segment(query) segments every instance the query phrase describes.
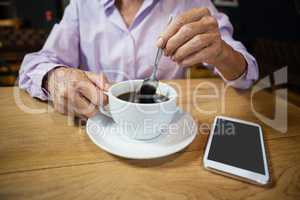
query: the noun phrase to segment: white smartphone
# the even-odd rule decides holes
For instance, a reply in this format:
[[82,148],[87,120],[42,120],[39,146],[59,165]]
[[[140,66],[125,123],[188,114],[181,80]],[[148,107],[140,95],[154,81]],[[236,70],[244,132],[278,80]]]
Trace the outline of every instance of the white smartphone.
[[270,178],[262,130],[260,125],[242,120],[230,118],[229,117],[217,116],[214,121],[210,134],[203,159],[204,167],[209,170],[225,175],[261,185],[265,185],[269,183]]

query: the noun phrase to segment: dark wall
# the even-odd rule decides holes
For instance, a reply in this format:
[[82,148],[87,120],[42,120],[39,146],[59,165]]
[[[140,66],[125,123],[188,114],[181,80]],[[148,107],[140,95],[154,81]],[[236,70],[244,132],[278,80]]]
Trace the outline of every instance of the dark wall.
[[229,15],[230,19],[233,24],[235,28],[235,38],[246,41],[258,38],[264,38],[286,40],[300,40],[300,0],[240,0],[239,7],[237,8],[223,7],[219,7],[219,9]]
[[0,19],[14,18],[16,17],[16,13],[15,4],[13,0],[0,0]]
[[298,0],[244,0],[240,2],[240,7],[242,15],[242,21],[241,28],[243,32],[242,34],[248,37],[252,38],[259,37],[279,39],[290,40],[296,39],[300,39],[300,15],[296,8],[296,3]]
[[[259,64],[260,72],[260,77],[264,77],[285,66],[289,67],[288,71],[289,83],[291,87],[300,88],[300,10],[300,0],[240,0],[240,6],[237,8],[218,8],[229,15],[230,19],[234,26],[235,30],[235,38],[242,41],[246,45],[248,49],[256,58]],[[297,2],[299,2],[297,9]]]

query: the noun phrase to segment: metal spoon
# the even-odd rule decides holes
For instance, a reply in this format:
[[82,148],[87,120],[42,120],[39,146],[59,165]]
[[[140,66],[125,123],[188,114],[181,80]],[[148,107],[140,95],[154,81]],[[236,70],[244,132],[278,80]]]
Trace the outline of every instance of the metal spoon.
[[[153,102],[156,92],[159,82],[156,75],[157,75],[158,65],[163,53],[163,49],[158,47],[155,59],[152,73],[150,77],[144,80],[139,92],[139,101],[142,103],[149,103]],[[172,17],[170,17],[168,22],[168,26],[171,23],[172,19]]]
[[139,92],[139,101],[142,103],[146,103],[150,101],[153,101],[153,98],[156,93],[157,88],[159,83],[156,75],[157,73],[158,65],[159,61],[161,58],[163,50],[160,48],[158,48],[156,55],[154,64],[153,71],[150,77],[144,80]]

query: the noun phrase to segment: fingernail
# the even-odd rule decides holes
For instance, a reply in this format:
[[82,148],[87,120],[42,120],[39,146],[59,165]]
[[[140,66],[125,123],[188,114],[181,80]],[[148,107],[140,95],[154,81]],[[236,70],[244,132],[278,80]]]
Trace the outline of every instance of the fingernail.
[[104,86],[106,91],[108,91],[110,87],[110,84],[107,83],[106,82]]
[[164,42],[162,38],[160,37],[157,41],[156,43],[157,47],[162,47]]
[[164,52],[164,56],[168,57],[169,56],[167,50],[165,48]]
[[178,63],[181,67],[185,67],[185,63],[186,62],[182,61]]

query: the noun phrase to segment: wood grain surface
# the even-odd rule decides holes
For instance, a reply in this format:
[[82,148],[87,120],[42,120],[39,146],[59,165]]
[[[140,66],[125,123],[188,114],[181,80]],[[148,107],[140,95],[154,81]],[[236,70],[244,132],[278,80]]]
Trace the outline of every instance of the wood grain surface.
[[[85,127],[78,127],[67,117],[54,112],[46,103],[32,98],[26,93],[15,87],[0,88],[0,199],[300,199],[300,108],[287,102],[288,114],[288,133],[281,133],[266,125],[256,118],[251,109],[251,103],[257,112],[269,117],[274,117],[275,97],[269,92],[258,92],[251,101],[250,91],[238,91],[231,88],[226,88],[223,82],[217,79],[197,79],[195,80],[178,80],[168,81],[169,84],[176,88],[179,94],[178,103],[179,107],[192,114],[199,126],[199,132],[193,143],[183,151],[167,157],[153,160],[133,160],[116,157],[105,152],[97,147],[90,141],[85,132]],[[202,167],[202,159],[208,136],[208,128],[216,115],[222,115],[239,118],[255,122],[262,125],[269,158],[272,181],[270,187],[260,187],[209,172]],[[40,113],[32,114],[28,113],[28,109],[37,111]]]

